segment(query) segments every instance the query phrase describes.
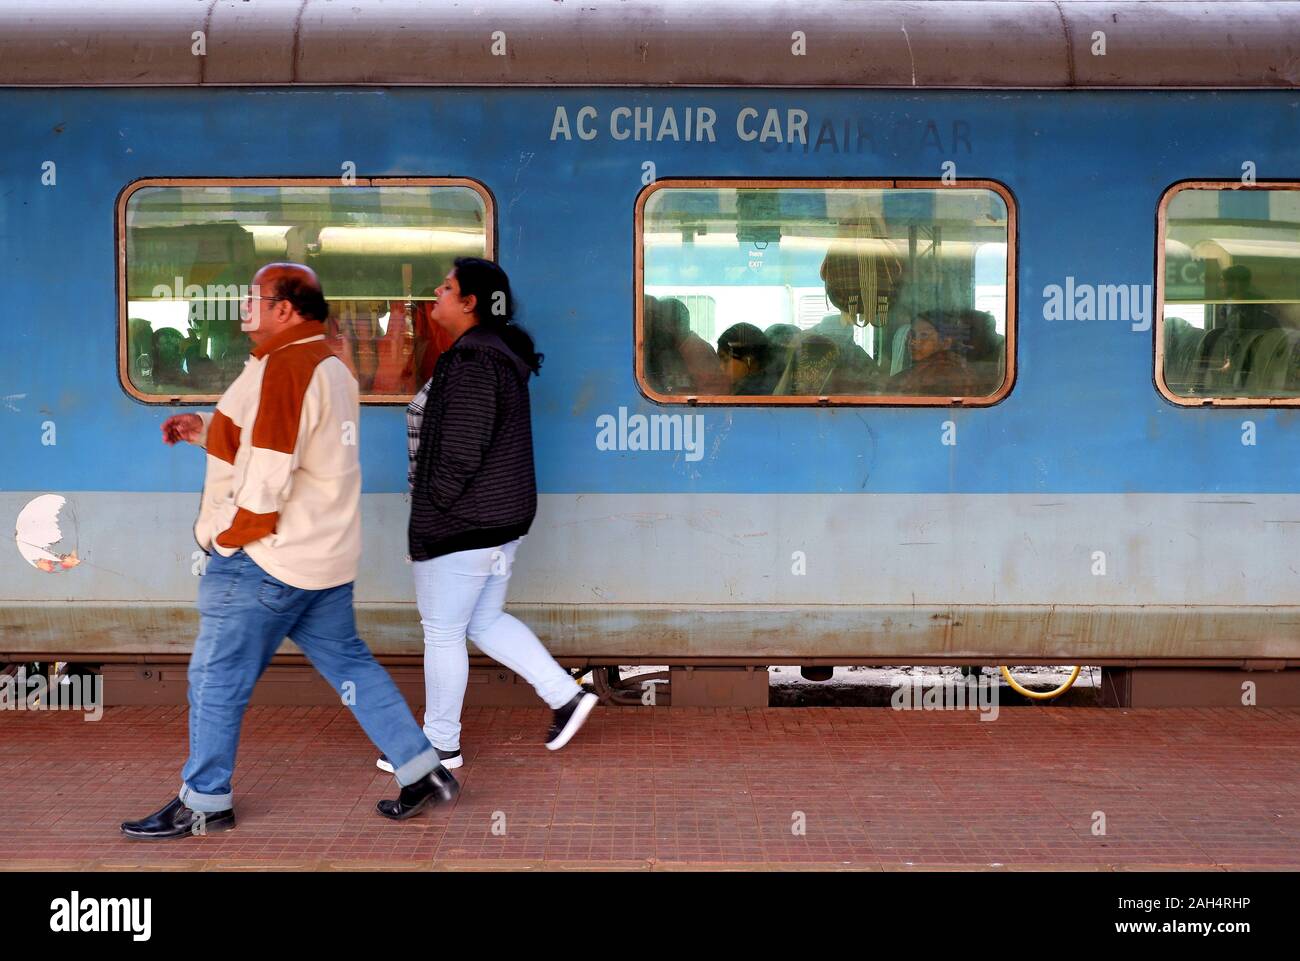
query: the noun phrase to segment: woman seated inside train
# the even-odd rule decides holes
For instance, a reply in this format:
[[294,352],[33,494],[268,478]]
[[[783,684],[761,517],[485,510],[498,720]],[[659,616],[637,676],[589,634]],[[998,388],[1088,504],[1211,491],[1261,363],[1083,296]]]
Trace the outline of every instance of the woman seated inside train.
[[689,311],[681,301],[674,298],[658,299],[647,297],[644,307],[647,378],[652,388],[662,393],[673,394],[716,395],[730,393],[730,386],[719,365],[717,356],[711,347],[689,328]]
[[658,299],[646,294],[643,299],[644,362],[645,378],[651,389],[659,393],[670,395],[692,393],[692,382],[678,349],[680,334],[664,317],[664,312]]
[[990,394],[1002,385],[1005,367],[1005,337],[997,332],[995,319],[991,313],[971,309],[958,311],[954,317],[964,326],[969,347],[965,355],[977,385],[979,394]]
[[172,328],[161,328],[153,332],[152,340],[154,364],[153,371],[153,381],[155,385],[176,389],[180,389],[184,384],[183,359],[184,335]]
[[841,359],[841,353],[836,343],[824,335],[808,332],[799,337],[792,346],[785,369],[774,391],[775,395],[802,396],[825,396],[838,393],[836,373]]
[[729,328],[719,337],[717,354],[722,371],[726,375],[730,388],[729,392],[734,395],[771,395],[784,369],[774,366],[772,349],[764,332],[752,324],[738,323]]
[[729,383],[719,367],[718,357],[711,346],[690,328],[690,313],[684,302],[668,296],[660,301],[662,315],[677,338],[677,349],[690,376],[693,394],[712,395],[729,393]]
[[940,312],[922,313],[913,323],[908,338],[908,351],[912,365],[891,377],[888,383],[888,393],[915,396],[978,396],[985,392],[979,389],[978,379],[963,355],[967,346],[967,332],[960,320]]
[[776,370],[783,372],[788,361],[791,347],[801,332],[799,328],[793,324],[777,323],[767,327],[764,331],[771,355],[770,363]]

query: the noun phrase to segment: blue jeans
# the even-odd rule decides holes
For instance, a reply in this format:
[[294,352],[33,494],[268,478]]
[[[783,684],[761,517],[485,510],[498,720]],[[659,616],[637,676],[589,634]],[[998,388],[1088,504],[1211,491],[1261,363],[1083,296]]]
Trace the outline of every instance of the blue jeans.
[[460,750],[460,717],[468,680],[469,667],[466,641],[467,635],[482,652],[526,679],[551,709],[561,708],[582,690],[572,676],[556,662],[530,628],[502,610],[520,538],[498,547],[463,551],[413,563],[417,602],[425,637],[426,707],[424,733],[430,743],[445,751]]
[[377,663],[355,629],[352,583],[317,591],[298,589],[268,574],[242,550],[227,558],[213,551],[199,587],[200,628],[188,670],[190,754],[182,773],[181,800],[194,811],[213,812],[230,809],[233,804],[232,779],[243,716],[253,688],[285,636],[292,639],[351,709],[369,738],[394,762],[396,780],[404,786],[416,782],[439,766],[439,761],[389,674]]

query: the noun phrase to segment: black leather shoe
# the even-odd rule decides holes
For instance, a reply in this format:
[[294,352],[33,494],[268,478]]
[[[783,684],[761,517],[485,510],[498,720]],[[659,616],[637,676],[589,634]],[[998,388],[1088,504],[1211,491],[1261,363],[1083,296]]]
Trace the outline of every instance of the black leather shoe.
[[162,808],[142,820],[123,822],[120,829],[126,836],[135,839],[158,840],[201,835],[229,830],[235,827],[233,809],[217,812],[199,812],[189,808],[178,797]]
[[394,820],[402,820],[413,816],[431,802],[435,804],[449,803],[457,797],[460,789],[457,780],[440,764],[430,774],[418,781],[402,788],[398,800],[382,800],[377,803],[376,809],[379,814]]

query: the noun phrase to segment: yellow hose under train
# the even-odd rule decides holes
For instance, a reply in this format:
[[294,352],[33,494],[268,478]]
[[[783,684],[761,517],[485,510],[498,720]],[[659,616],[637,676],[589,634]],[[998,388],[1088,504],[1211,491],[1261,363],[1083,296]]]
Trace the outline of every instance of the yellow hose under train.
[[1009,672],[1008,667],[1004,665],[1000,667],[1001,674],[1011,688],[1021,695],[1034,700],[1051,700],[1063,694],[1070,689],[1077,679],[1081,671],[1081,666],[1075,666],[1069,678],[1060,686],[1050,691],[1031,691],[1018,683]]

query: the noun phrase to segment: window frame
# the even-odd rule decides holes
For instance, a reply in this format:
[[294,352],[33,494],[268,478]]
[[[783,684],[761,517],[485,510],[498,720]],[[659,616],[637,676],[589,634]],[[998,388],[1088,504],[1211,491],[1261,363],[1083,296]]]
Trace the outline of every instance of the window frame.
[[[220,400],[220,394],[148,394],[139,390],[130,380],[127,335],[128,311],[127,307],[126,218],[128,201],[138,190],[155,187],[348,187],[466,187],[475,191],[484,203],[485,257],[497,260],[497,231],[495,198],[486,184],[474,178],[455,176],[357,176],[354,184],[345,184],[337,177],[145,177],[128,182],[120,191],[115,210],[118,381],[123,390],[136,401],[152,406],[210,405]],[[359,398],[360,404],[378,406],[406,406],[415,394],[363,394]]]
[[1155,261],[1155,292],[1153,300],[1153,384],[1166,401],[1181,408],[1228,407],[1250,408],[1293,407],[1300,406],[1300,395],[1293,397],[1187,397],[1176,394],[1169,387],[1165,378],[1164,319],[1165,296],[1166,240],[1168,224],[1168,206],[1174,196],[1183,191],[1194,189],[1264,191],[1281,190],[1300,191],[1300,181],[1270,180],[1246,184],[1237,179],[1221,180],[1196,179],[1180,181],[1171,185],[1162,193],[1157,208],[1157,219]]
[[[941,178],[888,178],[670,177],[656,180],[642,189],[636,199],[633,228],[634,258],[634,378],[638,391],[649,400],[665,406],[685,407],[890,407],[981,408],[997,405],[1011,393],[1017,377],[1017,325],[1018,209],[1014,194],[1007,185],[992,179],[965,179],[946,184]],[[644,218],[647,199],[660,189],[684,187],[702,189],[786,188],[793,189],[986,189],[1000,195],[1007,208],[1006,330],[1004,346],[1006,357],[1004,382],[993,394],[981,397],[956,397],[876,394],[868,395],[666,395],[652,389],[645,380],[643,295],[645,276]]]

